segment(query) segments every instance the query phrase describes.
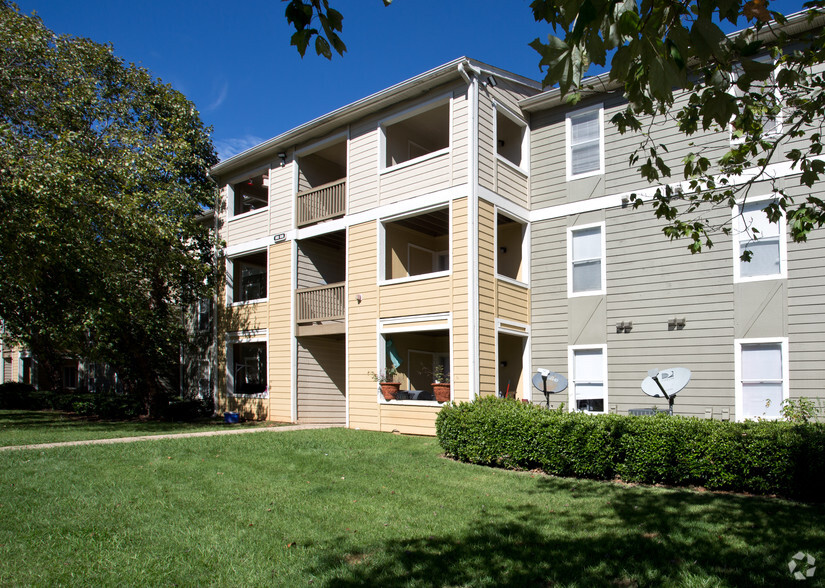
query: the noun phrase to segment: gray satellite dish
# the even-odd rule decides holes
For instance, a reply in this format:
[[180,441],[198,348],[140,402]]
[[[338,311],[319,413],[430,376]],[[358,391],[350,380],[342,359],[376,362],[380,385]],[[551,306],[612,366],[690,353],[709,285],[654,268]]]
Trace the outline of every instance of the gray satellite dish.
[[657,398],[663,397],[668,399],[671,415],[673,411],[673,399],[676,394],[687,386],[691,377],[691,371],[683,367],[676,367],[662,370],[652,369],[648,371],[648,376],[643,381],[641,385],[642,391],[649,396]]
[[546,398],[547,405],[549,408],[549,395],[557,393],[566,389],[568,385],[568,380],[564,375],[545,369],[539,368],[537,372],[532,379],[532,383],[539,391],[543,392]]

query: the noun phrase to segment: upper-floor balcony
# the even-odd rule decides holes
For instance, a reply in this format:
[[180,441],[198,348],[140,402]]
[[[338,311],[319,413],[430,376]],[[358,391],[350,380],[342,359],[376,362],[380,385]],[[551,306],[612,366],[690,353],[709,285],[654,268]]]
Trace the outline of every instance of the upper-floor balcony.
[[298,228],[342,216],[346,213],[347,142],[344,138],[309,152],[300,153],[297,157],[298,167],[297,215],[296,222]]
[[298,241],[297,286],[295,294],[295,312],[296,332],[298,336],[344,333],[346,310],[345,288],[346,248],[345,230],[329,233]]
[[301,227],[342,216],[346,213],[346,177],[299,193],[297,197],[297,226]]

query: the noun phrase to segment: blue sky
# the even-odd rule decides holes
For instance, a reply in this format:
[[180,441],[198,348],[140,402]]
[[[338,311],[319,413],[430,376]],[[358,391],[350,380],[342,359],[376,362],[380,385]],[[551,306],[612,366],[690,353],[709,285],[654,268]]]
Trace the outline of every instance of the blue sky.
[[[205,123],[213,128],[213,142],[223,159],[321,115],[456,58],[465,55],[536,80],[543,76],[538,68],[538,54],[526,44],[537,37],[545,38],[551,27],[535,23],[527,0],[397,0],[386,9],[380,0],[332,0],[330,4],[344,14],[343,38],[349,50],[343,58],[335,56],[331,62],[307,52],[303,60],[289,43],[291,32],[283,15],[285,4],[280,0],[202,0],[195,2],[184,0],[16,0],[24,14],[36,11],[51,30],[113,44],[116,55],[147,69],[186,95],[197,107]],[[789,13],[801,8],[801,2],[773,2],[770,6]]]

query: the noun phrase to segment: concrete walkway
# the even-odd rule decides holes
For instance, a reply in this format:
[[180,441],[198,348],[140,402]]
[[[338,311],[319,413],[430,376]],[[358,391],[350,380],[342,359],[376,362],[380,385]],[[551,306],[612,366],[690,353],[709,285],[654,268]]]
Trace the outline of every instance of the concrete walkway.
[[73,441],[0,447],[0,451],[32,449],[41,449],[85,445],[96,445],[126,443],[142,441],[150,441],[162,439],[168,439],[215,436],[268,432],[282,432],[300,430],[334,428],[342,425],[332,425],[298,424],[292,425],[265,427],[247,427],[228,430],[203,431],[199,432],[164,434],[128,437]]

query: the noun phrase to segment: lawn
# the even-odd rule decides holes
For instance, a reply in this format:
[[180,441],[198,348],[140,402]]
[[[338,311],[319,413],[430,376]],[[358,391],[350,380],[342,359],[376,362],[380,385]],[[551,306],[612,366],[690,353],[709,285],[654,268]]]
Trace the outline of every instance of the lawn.
[[242,426],[261,426],[260,424],[250,423],[230,425],[224,424],[222,419],[207,420],[196,423],[153,421],[116,421],[96,420],[73,414],[54,411],[0,410],[0,447],[45,443],[151,435],[174,433],[184,433],[235,428]]
[[166,440],[126,445],[82,446],[0,453],[0,585],[327,586],[821,586],[825,572],[805,582],[792,581],[787,562],[800,550],[825,563],[825,507],[764,498],[629,486],[491,469],[452,462],[441,457],[437,440],[339,429]]

